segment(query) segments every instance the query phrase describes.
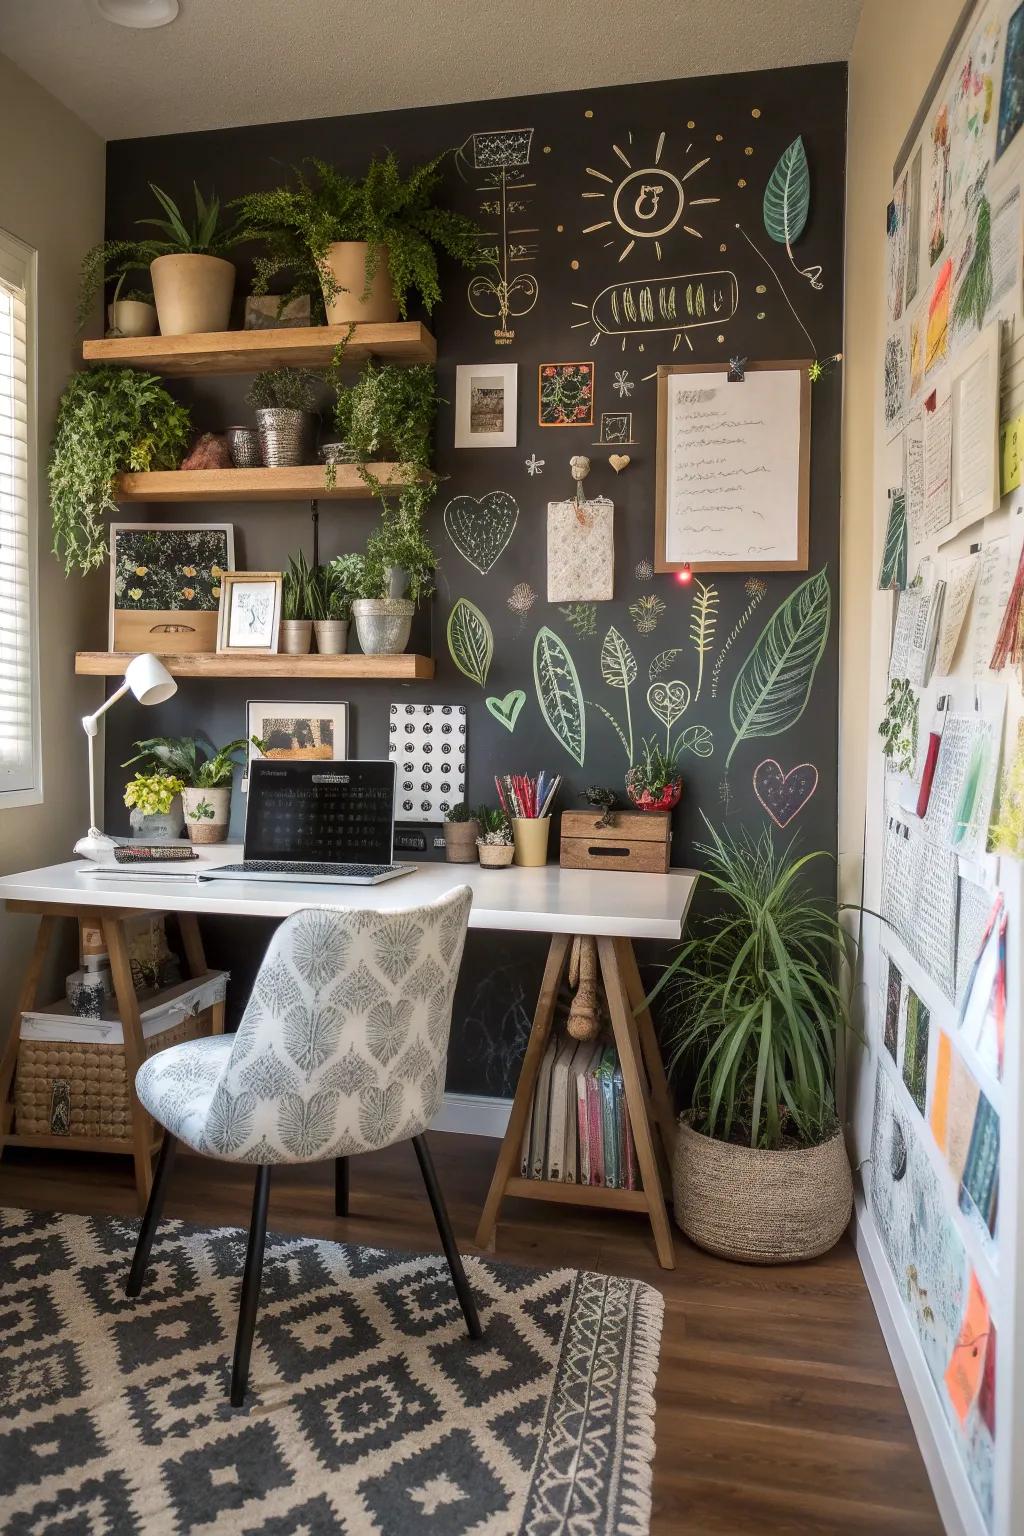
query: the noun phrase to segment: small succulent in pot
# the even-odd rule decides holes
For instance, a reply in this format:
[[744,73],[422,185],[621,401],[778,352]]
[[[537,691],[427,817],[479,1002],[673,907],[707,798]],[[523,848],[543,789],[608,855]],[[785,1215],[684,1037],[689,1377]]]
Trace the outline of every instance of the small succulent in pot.
[[485,867],[506,867],[511,865],[514,853],[514,842],[512,826],[504,811],[499,807],[482,806],[479,811],[480,835],[477,839],[477,849],[480,864]]
[[455,863],[475,863],[477,858],[476,845],[480,830],[479,814],[464,801],[448,808],[445,813],[445,844],[447,861]]
[[682,791],[682,779],[678,765],[678,752],[674,743],[663,749],[655,737],[642,740],[640,756],[627,772],[625,782],[627,794],[632,804],[638,809],[646,811],[671,811],[679,802]]
[[318,376],[309,369],[276,369],[256,375],[246,395],[246,401],[255,411],[263,465],[269,467],[287,467],[311,463],[314,459],[314,413],[317,401]]

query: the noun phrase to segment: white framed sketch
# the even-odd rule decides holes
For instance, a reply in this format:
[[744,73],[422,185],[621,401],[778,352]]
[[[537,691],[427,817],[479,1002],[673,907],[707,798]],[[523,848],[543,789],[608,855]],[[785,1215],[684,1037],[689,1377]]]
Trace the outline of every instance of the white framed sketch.
[[455,433],[454,447],[461,448],[515,447],[517,442],[518,364],[483,363],[478,365],[458,365],[456,371]]
[[[249,745],[243,792],[248,788],[248,768],[254,760],[261,758],[289,761],[340,761],[348,756],[348,702],[322,701],[299,701],[283,698],[275,700],[248,700],[246,704],[246,738]],[[261,752],[253,743],[253,737],[263,742],[265,750]]]
[[281,572],[243,571],[226,574],[221,583],[217,641],[217,654],[273,654],[277,653],[281,610],[283,578]]

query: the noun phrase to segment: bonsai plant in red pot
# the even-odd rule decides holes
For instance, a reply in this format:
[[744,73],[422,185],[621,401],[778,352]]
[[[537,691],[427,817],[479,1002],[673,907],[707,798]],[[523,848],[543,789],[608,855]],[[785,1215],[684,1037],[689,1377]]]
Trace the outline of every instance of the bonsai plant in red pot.
[[625,782],[627,794],[633,806],[642,811],[661,812],[670,811],[678,805],[682,792],[682,778],[678,765],[678,754],[674,744],[664,749],[652,738],[642,740],[640,756],[627,772]]

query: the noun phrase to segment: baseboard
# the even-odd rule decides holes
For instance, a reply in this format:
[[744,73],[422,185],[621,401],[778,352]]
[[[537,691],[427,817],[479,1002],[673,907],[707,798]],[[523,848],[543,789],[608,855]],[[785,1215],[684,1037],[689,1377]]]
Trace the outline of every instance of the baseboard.
[[431,1125],[431,1130],[486,1136],[501,1139],[505,1133],[512,1106],[512,1099],[494,1098],[482,1095],[446,1092],[440,1110]]
[[858,1191],[855,1206],[853,1232],[855,1248],[922,1456],[943,1525],[947,1536],[987,1536],[986,1528],[961,1462],[952,1450],[948,1427],[922,1352],[908,1324],[892,1274],[870,1216],[866,1212],[862,1193]]

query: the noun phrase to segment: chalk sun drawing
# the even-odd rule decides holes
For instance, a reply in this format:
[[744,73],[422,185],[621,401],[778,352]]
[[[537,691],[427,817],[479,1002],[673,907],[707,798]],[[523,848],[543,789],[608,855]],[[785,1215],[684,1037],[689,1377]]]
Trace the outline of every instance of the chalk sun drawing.
[[[701,206],[717,204],[721,199],[709,196],[694,197],[686,184],[709,164],[710,156],[691,160],[692,144],[688,146],[678,174],[668,169],[663,162],[666,134],[663,130],[658,136],[651,162],[635,167],[627,150],[617,143],[612,144],[613,153],[625,168],[624,174],[613,163],[612,174],[592,166],[585,167],[591,181],[580,196],[591,204],[589,211],[599,216],[583,226],[582,234],[599,234],[617,229],[625,238],[618,255],[620,263],[627,258],[641,241],[653,250],[657,262],[663,260],[662,240],[677,228],[692,238],[703,239],[702,233],[691,221],[697,216],[691,211]],[[628,148],[635,153],[630,134]]]
[[531,196],[537,184],[528,177],[534,128],[474,132],[456,152],[454,160],[463,179],[474,183],[478,199],[478,213],[484,222],[480,239],[480,264],[485,270],[471,277],[467,291],[470,308],[481,318],[498,320],[493,339],[496,345],[510,345],[516,335],[508,321],[527,315],[536,305],[540,289],[536,275],[526,269],[535,262],[538,251],[538,227],[530,222]]

